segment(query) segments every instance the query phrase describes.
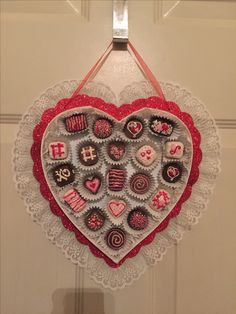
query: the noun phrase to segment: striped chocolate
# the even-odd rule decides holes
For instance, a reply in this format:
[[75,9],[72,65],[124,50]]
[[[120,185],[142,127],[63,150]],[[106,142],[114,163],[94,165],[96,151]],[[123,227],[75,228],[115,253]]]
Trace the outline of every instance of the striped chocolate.
[[69,117],[65,118],[65,126],[67,131],[71,133],[78,132],[79,132],[86,129],[88,126],[88,124],[87,119],[85,114],[81,113],[82,114],[76,114]]
[[125,170],[120,169],[116,168],[111,168],[108,173],[108,188],[112,191],[120,191],[124,188],[125,180]]

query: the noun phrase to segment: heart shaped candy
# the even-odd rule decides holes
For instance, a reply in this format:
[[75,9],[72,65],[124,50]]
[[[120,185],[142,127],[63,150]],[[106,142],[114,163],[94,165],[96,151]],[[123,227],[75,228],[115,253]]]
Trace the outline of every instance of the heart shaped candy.
[[111,212],[113,216],[118,217],[125,211],[126,207],[127,207],[125,202],[121,200],[117,201],[119,200],[112,200],[108,202],[108,208],[110,212]]
[[94,194],[96,194],[98,191],[101,185],[101,179],[99,177],[95,176],[91,178],[87,178],[84,183],[85,187]]

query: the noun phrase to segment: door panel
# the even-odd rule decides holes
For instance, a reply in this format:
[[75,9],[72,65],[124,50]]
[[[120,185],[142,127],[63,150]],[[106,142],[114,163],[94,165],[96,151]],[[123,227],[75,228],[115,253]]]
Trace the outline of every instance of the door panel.
[[206,212],[200,222],[191,232],[187,233],[180,244],[171,248],[161,263],[150,269],[135,283],[123,290],[114,292],[103,289],[88,277],[86,271],[75,266],[62,255],[60,250],[47,241],[40,227],[32,223],[26,212],[24,204],[15,191],[10,164],[12,146],[20,116],[41,92],[58,82],[69,79],[82,79],[111,40],[112,28],[112,4],[111,0],[49,1],[1,1],[2,17],[1,26],[1,73],[2,77],[1,100],[1,303],[1,314],[53,313],[80,314],[98,313],[113,314],[193,314],[197,313],[218,314],[233,314],[236,307],[236,242],[234,234],[236,223],[234,183],[236,146],[236,110],[234,105],[236,73],[235,65],[236,53],[236,1],[129,1],[129,32],[131,40],[160,81],[169,81],[178,83],[191,91],[204,102],[217,120],[222,138],[222,172],[217,182],[217,187]]
[[[221,130],[222,142],[222,171],[217,181],[215,192],[206,212],[199,225],[196,226],[192,232],[188,234],[178,247],[177,258],[177,299],[178,301],[176,310],[178,314],[185,313],[217,313],[233,314],[236,307],[236,300],[235,296],[236,290],[236,241],[235,236],[236,224],[235,209],[236,199],[234,179],[236,175],[236,170],[234,166],[236,149],[236,130]],[[227,144],[228,139],[231,139],[231,143]]]

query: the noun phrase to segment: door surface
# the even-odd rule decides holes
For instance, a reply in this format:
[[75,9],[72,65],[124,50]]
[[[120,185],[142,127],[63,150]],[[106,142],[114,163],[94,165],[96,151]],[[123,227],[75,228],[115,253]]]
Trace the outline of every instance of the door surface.
[[58,82],[69,79],[82,79],[109,42],[112,35],[112,1],[85,1],[46,1],[1,1],[1,173],[1,314],[87,314],[91,313],[102,314],[234,314],[236,307],[236,196],[235,189],[236,165],[236,102],[236,1],[129,1],[129,29],[130,39],[142,55],[159,80],[176,83],[188,89],[196,96],[203,101],[216,119],[222,140],[222,171],[217,181],[217,187],[206,212],[200,222],[191,232],[187,233],[179,245],[171,248],[161,263],[150,269],[135,283],[123,290],[114,292],[103,289],[90,280],[85,270],[74,265],[63,256],[60,250],[48,242],[40,227],[32,223],[25,210],[23,202],[16,193],[12,178],[11,163],[11,153],[19,119],[26,109],[44,90]]

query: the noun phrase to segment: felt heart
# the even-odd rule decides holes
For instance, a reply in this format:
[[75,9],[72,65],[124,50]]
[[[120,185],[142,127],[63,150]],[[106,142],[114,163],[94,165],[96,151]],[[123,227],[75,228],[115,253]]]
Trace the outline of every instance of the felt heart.
[[112,214],[113,215],[116,217],[119,217],[123,212],[126,208],[126,203],[123,201],[110,201],[108,204],[108,208]]
[[[88,246],[94,255],[102,258],[112,267],[118,267],[128,258],[135,256],[143,246],[149,244],[154,238],[156,234],[166,228],[171,218],[179,214],[182,205],[191,194],[192,186],[198,178],[199,173],[198,168],[201,160],[200,135],[194,125],[190,115],[181,111],[176,103],[165,101],[157,97],[137,100],[129,105],[124,105],[119,108],[100,99],[83,95],[79,95],[70,99],[63,99],[53,108],[46,110],[43,114],[40,122],[34,129],[34,142],[31,149],[31,153],[34,163],[34,175],[40,183],[40,190],[43,196],[49,201],[51,210],[54,214],[60,216],[63,224],[66,228],[74,232],[78,241]],[[183,155],[178,156],[178,160],[173,161],[166,152],[165,143],[174,140],[181,142]],[[112,159],[109,149],[118,141],[125,149],[125,153],[120,155],[118,159]]]

